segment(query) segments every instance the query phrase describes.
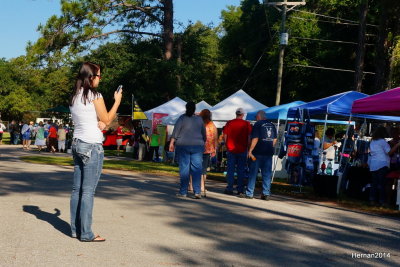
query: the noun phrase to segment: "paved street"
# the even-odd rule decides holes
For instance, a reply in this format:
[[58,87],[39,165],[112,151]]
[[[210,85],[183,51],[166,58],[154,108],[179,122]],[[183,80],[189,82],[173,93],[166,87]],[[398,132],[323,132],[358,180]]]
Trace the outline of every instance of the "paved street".
[[[205,200],[179,199],[174,197],[178,187],[178,178],[149,174],[104,170],[95,198],[93,231],[108,239],[103,243],[83,243],[69,237],[69,201],[73,167],[31,164],[20,161],[19,156],[38,152],[23,152],[20,147],[2,145],[0,151],[0,266],[269,266],[273,265],[314,266],[339,266],[352,265],[375,266],[400,266],[400,224],[399,220],[275,196],[269,201],[242,199],[222,194],[224,184],[208,181],[209,194]],[[373,255],[381,258],[369,258],[354,253],[386,253]]]

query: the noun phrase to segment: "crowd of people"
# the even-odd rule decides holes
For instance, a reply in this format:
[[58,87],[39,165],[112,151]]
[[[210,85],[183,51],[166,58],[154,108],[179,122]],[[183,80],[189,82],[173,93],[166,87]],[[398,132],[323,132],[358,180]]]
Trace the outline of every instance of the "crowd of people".
[[[359,133],[355,133],[353,128],[350,128],[348,135],[345,131],[336,132],[334,128],[327,129],[323,138],[323,156],[320,163],[318,156],[319,145],[321,141],[316,134],[314,145],[315,157],[315,174],[319,171],[323,174],[328,173],[324,170],[326,167],[325,160],[337,163],[343,174],[344,182],[348,182],[354,176],[358,175],[352,171],[348,176],[348,168],[356,168],[367,169],[367,176],[365,172],[361,172],[364,174],[362,185],[364,188],[358,190],[368,192],[367,197],[371,206],[386,206],[392,202],[390,195],[393,190],[393,181],[388,178],[389,172],[400,171],[400,130],[396,127],[389,128],[381,126],[376,127],[372,132],[370,137],[366,134],[366,130],[361,126],[358,130]],[[337,175],[336,170],[333,174]]]
[[39,152],[44,151],[53,152],[51,153],[60,152],[66,152],[67,143],[71,138],[71,129],[68,124],[64,124],[57,122],[59,121],[46,120],[35,123],[32,121],[19,122],[12,120],[9,126],[10,140],[10,144],[15,145],[22,144],[22,148],[25,150],[31,150],[31,145],[37,146]]
[[[227,186],[224,193],[232,196],[236,193],[239,197],[253,199],[255,184],[259,169],[261,169],[261,173],[263,184],[261,199],[268,200],[270,195],[270,189],[272,174],[272,159],[274,152],[274,147],[277,141],[277,132],[275,126],[267,120],[265,112],[261,110],[257,113],[256,118],[257,121],[252,128],[250,123],[243,119],[245,112],[242,108],[238,108],[235,113],[237,118],[227,122],[223,130],[223,141],[227,150]],[[216,155],[219,141],[217,130],[211,119],[211,112],[208,110],[203,110],[198,117],[194,114],[195,108],[194,102],[188,102],[186,106],[186,113],[180,117],[176,123],[173,131],[169,148],[171,152],[176,151],[179,165],[180,177],[180,188],[177,197],[183,198],[187,196],[189,189],[193,188],[194,198],[200,199],[205,189],[204,185],[210,157]],[[235,173],[237,174],[237,182],[236,187],[234,189]],[[247,178],[247,184],[244,179]],[[190,179],[192,182],[190,187]]]
[[[102,128],[102,135],[111,133],[116,135],[116,141],[117,155],[120,155],[124,140],[133,147],[133,157],[138,160],[160,162],[160,148],[164,148],[164,155],[168,160],[171,156],[178,163],[180,170],[181,185],[177,197],[186,197],[189,192],[193,192],[195,199],[205,195],[205,184],[207,173],[212,161],[221,164],[226,157],[225,167],[227,175],[227,185],[224,193],[230,195],[236,194],[243,198],[253,198],[256,179],[260,168],[263,182],[263,190],[260,199],[268,199],[270,192],[270,188],[272,172],[272,157],[277,138],[277,133],[274,125],[267,120],[264,111],[259,111],[256,117],[257,121],[254,126],[244,119],[245,112],[242,107],[235,111],[236,118],[226,123],[219,136],[218,130],[212,120],[212,112],[206,108],[196,115],[194,102],[189,102],[186,106],[186,113],[180,117],[176,123],[171,137],[163,147],[161,143],[161,136],[155,128],[150,135],[149,128],[144,126],[140,123],[133,125],[128,125],[123,120],[119,120],[116,129],[111,129],[105,134]],[[66,148],[71,147],[73,143],[72,130],[68,124],[64,125],[51,120],[37,123],[31,122],[20,122],[12,121],[9,127],[11,144],[22,144],[23,150],[30,150],[33,143],[39,151],[58,152],[66,152]],[[236,188],[234,188],[235,176],[237,177]]]

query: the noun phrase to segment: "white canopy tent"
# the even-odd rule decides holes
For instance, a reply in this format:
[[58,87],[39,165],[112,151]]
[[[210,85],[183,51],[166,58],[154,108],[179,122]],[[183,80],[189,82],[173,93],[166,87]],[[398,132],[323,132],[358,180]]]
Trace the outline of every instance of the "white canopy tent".
[[196,113],[199,112],[200,112],[204,109],[210,109],[213,107],[206,102],[207,101],[202,100],[202,101],[196,104]]
[[149,120],[153,119],[153,114],[156,113],[165,113],[171,115],[173,115],[181,113],[185,111],[186,110],[185,106],[187,102],[178,97],[176,97],[171,100],[159,106],[144,112]]
[[[162,120],[163,124],[168,125],[174,125],[179,117],[184,113],[184,111],[182,112],[174,115],[170,115],[162,118]],[[194,112],[198,113],[202,111],[204,109],[210,109],[213,107],[206,102],[207,101],[202,100],[202,101],[196,104],[196,111]]]
[[235,113],[237,108],[243,108],[246,113],[268,108],[268,107],[257,101],[246,93],[246,92],[241,89],[235,93],[225,99],[216,105],[211,109],[212,114],[212,118],[217,127],[220,128],[225,125],[226,121],[232,120],[236,117]]

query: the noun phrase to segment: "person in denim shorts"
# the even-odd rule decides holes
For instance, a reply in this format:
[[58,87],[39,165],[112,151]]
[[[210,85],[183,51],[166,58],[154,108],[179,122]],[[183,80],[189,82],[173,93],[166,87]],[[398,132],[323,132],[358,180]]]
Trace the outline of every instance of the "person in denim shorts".
[[122,98],[122,89],[114,93],[115,102],[111,110],[107,112],[103,97],[96,89],[101,79],[100,66],[90,62],[85,62],[80,68],[75,86],[69,101],[70,109],[75,128],[73,136],[72,149],[74,164],[74,170],[73,185],[70,203],[71,215],[71,233],[72,237],[80,239],[80,241],[91,242],[102,242],[106,240],[98,235],[94,235],[91,228],[94,195],[101,173],[103,164],[104,152],[102,144],[103,137],[102,130],[113,121]]

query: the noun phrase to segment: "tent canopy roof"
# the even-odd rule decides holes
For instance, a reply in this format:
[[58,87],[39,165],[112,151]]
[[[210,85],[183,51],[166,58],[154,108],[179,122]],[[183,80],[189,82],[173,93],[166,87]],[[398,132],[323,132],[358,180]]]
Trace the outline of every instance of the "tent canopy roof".
[[295,107],[290,108],[288,112],[288,117],[294,118],[299,110],[307,110],[312,118],[318,118],[318,115],[324,115],[328,114],[330,119],[338,119],[343,117],[349,117],[351,113],[353,117],[363,118],[371,120],[400,121],[400,117],[389,116],[385,116],[362,114],[352,114],[352,108],[353,102],[359,99],[362,99],[369,96],[363,93],[353,91],[349,91],[338,94],[317,100]]
[[366,97],[368,95],[358,92],[352,91],[348,91],[331,96],[327,97],[317,100],[295,107],[289,108],[288,113],[288,117],[295,117],[298,109],[301,110],[308,110],[310,116],[316,115],[320,115],[331,114],[345,116],[350,116],[351,110],[351,106],[354,100]]
[[45,111],[49,112],[53,112],[66,113],[70,113],[70,111],[69,107],[66,107],[62,105],[57,106],[52,108],[50,108]]
[[388,115],[386,116],[400,116],[400,87],[382,92],[354,101],[352,108],[352,113],[361,114]]
[[196,104],[196,112],[200,112],[204,109],[210,109],[213,107],[207,103],[207,102],[203,100],[201,101],[200,102]]
[[[162,118],[162,123],[166,125],[174,125],[178,119],[184,112],[180,112],[180,113],[174,115],[170,115]],[[202,101],[196,104],[196,108],[195,112],[198,113],[200,112],[204,109],[210,109],[213,107],[206,102],[207,101],[202,100]]]
[[[279,120],[277,119],[285,120],[287,117],[287,113],[289,109],[289,108],[298,106],[306,103],[307,102],[299,101],[295,101],[290,103],[289,103],[271,107],[264,109],[265,112],[268,120]],[[248,112],[246,119],[249,120],[256,120],[256,115],[258,111]]]
[[171,100],[159,106],[144,112],[150,121],[152,118],[152,114],[155,113],[164,113],[172,115],[180,113],[185,111],[186,109],[185,104],[186,106],[186,102],[180,98],[176,97]]
[[241,89],[235,93],[225,99],[216,105],[211,109],[213,121],[227,121],[235,118],[235,113],[237,108],[243,108],[246,113],[256,111],[267,108],[268,107],[259,102],[254,99]]

